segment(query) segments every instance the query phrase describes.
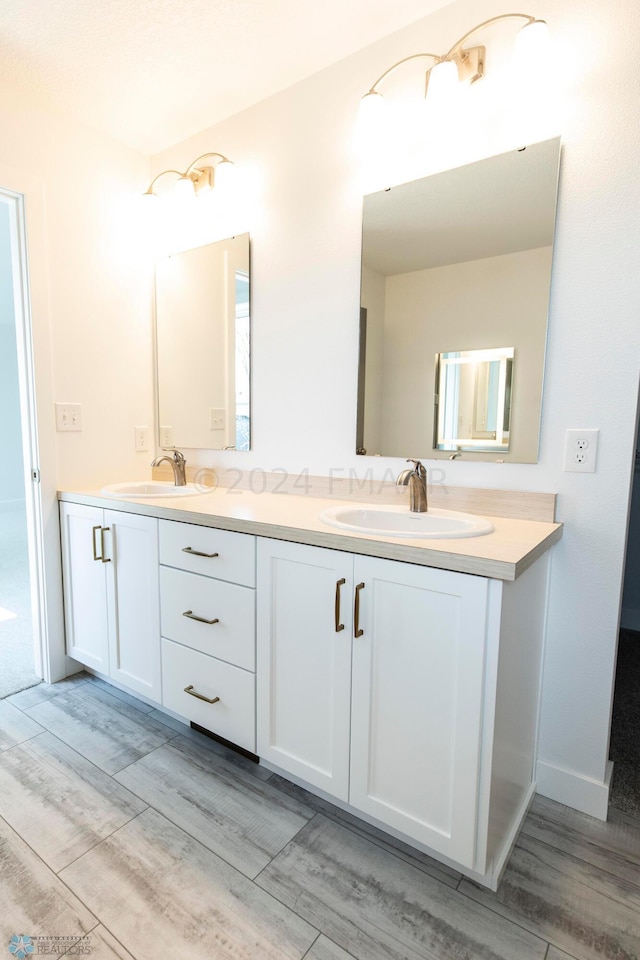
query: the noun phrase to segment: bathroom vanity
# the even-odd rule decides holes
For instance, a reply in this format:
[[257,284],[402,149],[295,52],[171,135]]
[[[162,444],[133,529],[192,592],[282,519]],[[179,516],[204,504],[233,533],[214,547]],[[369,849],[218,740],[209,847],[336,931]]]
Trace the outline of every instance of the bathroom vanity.
[[462,540],[407,540],[330,529],[318,516],[336,500],[219,490],[200,498],[115,501],[93,492],[60,493],[60,503],[68,654],[109,681],[255,755],[270,768],[495,889],[535,789],[533,776],[550,546],[562,535],[559,523],[493,518],[494,533]]

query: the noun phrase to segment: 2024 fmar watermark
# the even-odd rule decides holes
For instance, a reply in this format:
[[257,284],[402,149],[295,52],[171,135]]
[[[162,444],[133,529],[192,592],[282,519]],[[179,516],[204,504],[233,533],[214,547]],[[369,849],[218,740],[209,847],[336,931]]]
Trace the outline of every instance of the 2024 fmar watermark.
[[27,958],[42,956],[89,956],[91,952],[91,936],[82,937],[74,936],[29,936],[22,934],[17,934],[11,937],[8,946],[9,955],[17,960],[27,960]]

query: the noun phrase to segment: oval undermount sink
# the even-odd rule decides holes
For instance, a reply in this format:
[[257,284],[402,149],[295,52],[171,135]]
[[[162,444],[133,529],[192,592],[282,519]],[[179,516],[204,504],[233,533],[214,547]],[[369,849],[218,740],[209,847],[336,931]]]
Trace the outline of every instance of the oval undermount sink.
[[172,498],[199,495],[210,492],[210,488],[200,487],[190,484],[183,486],[177,486],[171,483],[160,481],[133,481],[129,482],[117,483],[103,487],[100,491],[102,495],[115,498],[150,498],[167,497]]
[[320,520],[332,526],[365,534],[403,538],[440,539],[464,538],[480,536],[493,532],[494,528],[493,524],[485,518],[469,514],[439,509],[430,509],[425,513],[413,513],[405,506],[395,506],[373,507],[341,505],[327,509],[320,514]]

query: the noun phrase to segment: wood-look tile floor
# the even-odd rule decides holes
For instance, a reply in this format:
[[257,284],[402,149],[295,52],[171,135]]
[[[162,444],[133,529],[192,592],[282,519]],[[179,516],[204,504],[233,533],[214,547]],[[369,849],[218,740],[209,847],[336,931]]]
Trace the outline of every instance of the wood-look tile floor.
[[96,960],[184,960],[198,956],[221,960],[640,960],[640,820],[614,809],[606,825],[541,797],[535,801],[497,894],[491,893],[420,853],[130,697],[82,674],[72,682],[34,688],[0,703],[0,957],[14,936],[30,936],[35,955],[89,956]]

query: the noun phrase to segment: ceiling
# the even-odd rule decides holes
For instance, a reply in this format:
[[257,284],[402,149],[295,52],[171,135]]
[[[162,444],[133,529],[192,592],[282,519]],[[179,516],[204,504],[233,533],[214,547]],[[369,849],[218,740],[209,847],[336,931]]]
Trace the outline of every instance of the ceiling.
[[452,2],[447,0],[220,0],[2,0],[0,7],[0,87],[19,88],[53,108],[64,111],[144,153],[153,154],[317,72],[352,53]]

